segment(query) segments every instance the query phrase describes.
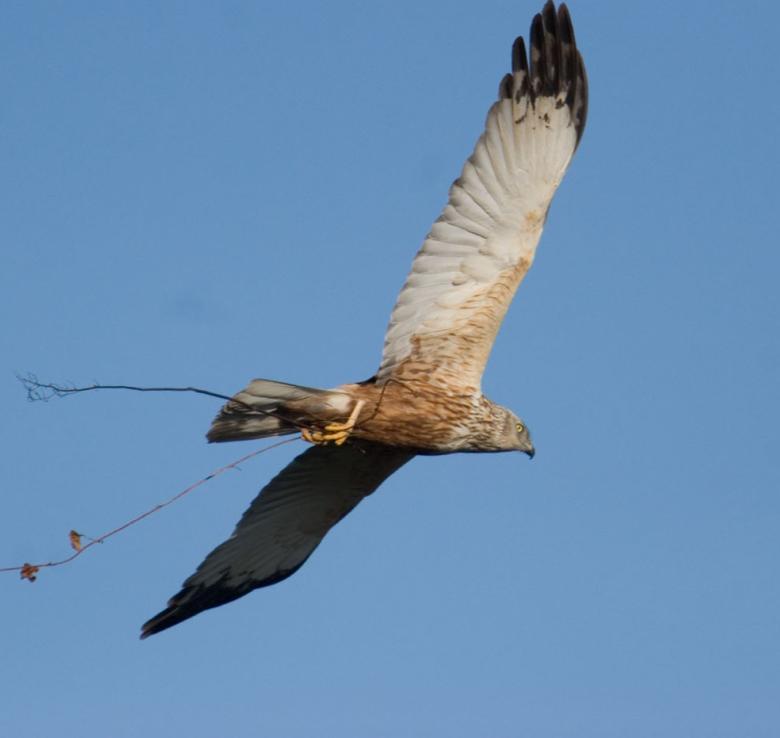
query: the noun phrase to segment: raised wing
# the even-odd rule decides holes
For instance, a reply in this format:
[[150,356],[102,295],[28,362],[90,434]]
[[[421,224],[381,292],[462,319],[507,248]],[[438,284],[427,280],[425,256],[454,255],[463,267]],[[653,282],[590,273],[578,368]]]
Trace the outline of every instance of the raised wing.
[[481,377],[498,329],[519,283],[531,265],[551,201],[583,133],[587,107],[587,78],[566,5],[557,10],[550,1],[532,21],[530,70],[522,37],[514,41],[511,72],[500,83],[499,98],[488,113],[485,130],[449,194],[449,201],[417,255],[391,315],[377,380],[381,382],[391,378],[410,381],[421,378],[472,393],[480,389]]
[[184,583],[181,590],[169,600],[168,607],[143,625],[142,638],[166,629],[203,611],[232,601],[255,589],[279,582],[297,571],[316,548],[328,531],[388,477],[414,456],[411,452],[377,444],[357,441],[341,446],[314,446],[296,458],[265,487],[243,515],[231,537],[211,552],[194,573]]

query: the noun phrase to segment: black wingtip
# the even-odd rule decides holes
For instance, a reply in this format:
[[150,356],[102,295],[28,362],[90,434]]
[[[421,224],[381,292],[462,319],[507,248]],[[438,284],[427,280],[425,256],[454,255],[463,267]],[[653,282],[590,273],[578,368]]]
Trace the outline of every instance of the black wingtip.
[[570,13],[567,5],[564,3],[559,6],[558,13],[558,24],[559,36],[562,42],[562,43],[569,44],[576,46],[575,36]]
[[504,78],[500,87],[500,98],[513,97],[518,104],[525,95],[529,95],[532,103],[539,97],[556,97],[571,110],[572,122],[575,127],[578,145],[583,133],[587,116],[588,92],[587,75],[581,54],[577,48],[571,16],[566,4],[561,4],[557,10],[552,0],[547,0],[541,12],[535,15],[531,23],[529,38],[530,53],[526,56],[525,45],[522,37],[516,38],[512,50],[512,85]]
[[514,97],[515,102],[519,102],[528,92],[529,77],[528,68],[528,61],[524,39],[518,36],[513,43],[511,63],[512,73],[504,77],[509,80],[506,89],[506,98],[510,99]]
[[176,607],[168,607],[150,619],[143,625],[141,630],[140,639],[143,640],[170,627],[183,621],[186,617],[176,618],[175,613]]
[[240,596],[220,586],[216,586],[212,589],[185,587],[168,601],[167,607],[148,620],[142,627],[140,636],[142,640],[176,625],[209,608],[216,607]]
[[513,92],[513,82],[514,82],[512,74],[507,73],[502,79],[499,85],[498,95],[499,99],[511,99]]
[[237,586],[228,585],[229,572],[226,571],[222,578],[210,586],[186,586],[169,600],[166,608],[151,618],[142,626],[140,638],[141,640],[170,628],[206,610],[218,607],[240,598],[254,590],[276,584],[288,578],[297,572],[307,560],[308,556],[291,568],[281,570],[260,581],[248,579]]
[[548,1],[541,12],[535,16],[532,22],[530,34],[531,44],[531,62],[530,66],[531,88],[535,96],[555,96],[560,92],[562,80],[559,75],[561,64],[562,51],[558,31],[557,17],[554,5]]
[[513,44],[511,66],[513,75],[519,72],[528,72],[528,64],[525,43],[523,37],[517,37]]
[[546,47],[545,52],[547,68],[547,75],[557,89],[557,78],[560,67],[559,61],[561,52],[559,40],[560,36],[558,28],[558,19],[554,3],[548,0],[543,9],[542,16]]
[[210,587],[185,587],[168,601],[168,606],[151,618],[142,626],[140,638],[144,639],[174,626],[194,616],[207,609],[214,608],[238,598],[250,591],[246,588],[230,589],[220,582]]
[[573,104],[573,113],[577,134],[577,145],[583,134],[587,119],[589,94],[588,96],[588,81],[587,72],[581,55],[579,51],[576,52],[577,62],[577,84],[576,93]]

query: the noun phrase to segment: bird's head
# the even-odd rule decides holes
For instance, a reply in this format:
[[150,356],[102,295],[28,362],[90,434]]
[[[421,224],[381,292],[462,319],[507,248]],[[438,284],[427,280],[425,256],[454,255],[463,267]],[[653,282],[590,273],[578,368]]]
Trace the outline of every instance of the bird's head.
[[531,458],[535,456],[535,451],[528,428],[522,419],[510,412],[508,415],[508,426],[505,430],[505,435],[506,439],[509,443],[510,448],[526,453]]

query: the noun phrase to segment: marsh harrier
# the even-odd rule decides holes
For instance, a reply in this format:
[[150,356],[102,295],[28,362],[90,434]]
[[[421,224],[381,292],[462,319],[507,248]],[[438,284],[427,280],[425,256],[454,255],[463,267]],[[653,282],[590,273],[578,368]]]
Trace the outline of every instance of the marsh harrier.
[[500,82],[499,97],[488,113],[485,130],[449,193],[449,201],[419,250],[392,312],[379,369],[370,380],[321,390],[257,378],[228,402],[214,420],[207,437],[212,442],[254,439],[299,432],[313,445],[271,480],[247,509],[230,538],[213,550],[163,610],[144,625],[142,637],[164,630],[192,616],[289,577],[306,561],[328,531],[384,480],[417,454],[518,451],[534,456],[529,430],[518,416],[481,394],[481,377],[496,334],[516,290],[531,265],[553,196],[583,134],[587,108],[587,79],[568,10],[548,2],[530,25],[530,60],[522,37],[512,47],[511,70]]

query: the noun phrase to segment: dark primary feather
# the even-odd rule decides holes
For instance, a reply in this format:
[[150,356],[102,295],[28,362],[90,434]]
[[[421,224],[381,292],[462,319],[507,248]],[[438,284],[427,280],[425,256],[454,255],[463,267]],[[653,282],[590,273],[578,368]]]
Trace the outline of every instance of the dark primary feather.
[[353,441],[343,446],[314,446],[296,458],[272,480],[265,487],[243,515],[231,537],[211,552],[168,603],[168,607],[147,622],[142,628],[142,638],[166,629],[201,612],[241,597],[254,589],[274,584],[290,576],[301,567],[329,530],[354,508],[364,497],[375,491],[384,480],[414,456],[411,451],[360,441]]
[[586,123],[588,90],[587,77],[581,55],[577,48],[571,19],[567,6],[563,3],[556,12],[553,2],[548,0],[542,11],[533,18],[529,34],[530,50],[530,66],[523,37],[516,38],[512,48],[512,73],[505,76],[499,85],[499,97],[503,99],[514,98],[517,103],[528,93],[533,101],[539,96],[549,97],[563,96],[563,103],[571,109],[579,143]]

